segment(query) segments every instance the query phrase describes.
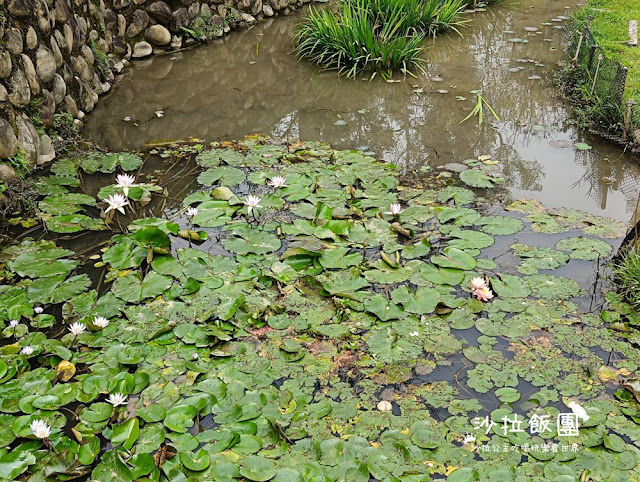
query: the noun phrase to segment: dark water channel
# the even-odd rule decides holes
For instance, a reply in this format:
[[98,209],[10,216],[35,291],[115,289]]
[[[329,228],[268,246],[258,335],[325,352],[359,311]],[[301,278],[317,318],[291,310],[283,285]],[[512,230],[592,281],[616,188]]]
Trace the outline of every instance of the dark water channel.
[[[153,139],[198,136],[206,139],[239,138],[252,133],[267,133],[278,139],[328,140],[335,148],[359,148],[373,151],[380,157],[403,166],[407,174],[420,176],[422,166],[436,167],[446,163],[489,154],[502,164],[510,196],[536,198],[549,207],[570,207],[627,221],[634,207],[640,178],[638,158],[604,141],[575,129],[569,121],[568,105],[561,98],[552,80],[556,64],[562,58],[565,35],[563,28],[577,1],[527,0],[517,4],[504,3],[468,16],[470,24],[462,30],[462,37],[454,33],[434,40],[425,55],[424,73],[415,78],[395,76],[400,82],[349,80],[321,70],[293,55],[291,37],[302,14],[270,19],[247,30],[237,31],[207,46],[133,63],[107,98],[89,115],[84,134],[112,149],[135,148]],[[459,124],[475,104],[474,89],[480,89],[502,120],[488,119],[479,127],[475,118]],[[549,145],[554,139],[586,142],[594,148],[586,151]]]

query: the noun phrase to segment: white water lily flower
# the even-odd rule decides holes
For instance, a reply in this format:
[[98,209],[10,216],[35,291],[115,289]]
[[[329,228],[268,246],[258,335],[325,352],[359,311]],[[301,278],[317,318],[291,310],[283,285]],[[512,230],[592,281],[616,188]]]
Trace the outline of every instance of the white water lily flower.
[[485,279],[480,277],[475,277],[471,279],[471,287],[474,291],[480,289],[486,288],[487,286]]
[[10,327],[12,328],[16,328],[18,326],[19,322],[18,320],[11,320],[9,324]]
[[189,207],[186,212],[186,215],[191,218],[199,214],[199,209],[195,207]]
[[394,204],[390,204],[390,212],[386,212],[383,214],[390,214],[394,216],[396,216],[400,214],[403,210],[401,209],[401,205],[398,203],[392,203]]
[[76,336],[84,332],[87,328],[85,324],[77,322],[73,323],[69,326],[69,331]]
[[569,407],[577,417],[585,421],[589,420],[590,416],[588,415],[587,414],[585,409],[577,403],[573,401],[572,401],[567,404],[568,409]]
[[263,206],[259,205],[261,198],[258,197],[253,195],[248,195],[245,199],[244,204],[249,207],[248,208],[248,213],[251,213],[254,208],[258,208]]
[[409,336],[416,337],[414,336],[419,336],[419,332],[417,331],[412,331],[414,332],[410,332],[409,335]]
[[118,187],[122,188],[124,195],[128,197],[128,192],[130,187],[135,187],[135,177],[131,175],[124,174],[116,175],[116,181]]
[[99,327],[100,328],[105,328],[110,324],[109,320],[104,317],[98,316],[99,317],[95,317],[93,323],[94,325]]
[[110,394],[107,400],[107,402],[111,404],[115,407],[121,405],[125,405],[126,403],[127,396],[122,393],[116,393],[114,394]]
[[34,312],[37,314],[40,314],[45,310],[41,307],[39,306],[34,308]]
[[40,439],[44,439],[50,436],[51,428],[45,421],[41,420],[35,420],[30,423],[30,428],[33,434]]
[[282,176],[275,176],[269,180],[268,183],[271,186],[276,188],[287,187],[285,183],[286,183],[286,178]]
[[29,356],[34,352],[34,350],[30,345],[26,345],[28,346],[23,347],[21,351],[24,355]]
[[465,444],[471,443],[476,441],[476,437],[472,434],[465,434],[465,436],[462,441],[464,445]]
[[192,359],[197,360],[199,359],[199,355],[197,353],[193,353],[192,358]]
[[385,412],[392,411],[393,407],[391,403],[388,401],[383,401],[385,400],[381,401],[377,404],[377,409],[380,411]]
[[124,214],[125,214],[124,207],[130,204],[126,197],[118,193],[115,193],[104,200],[109,205],[105,212],[108,212],[112,210],[117,210]]

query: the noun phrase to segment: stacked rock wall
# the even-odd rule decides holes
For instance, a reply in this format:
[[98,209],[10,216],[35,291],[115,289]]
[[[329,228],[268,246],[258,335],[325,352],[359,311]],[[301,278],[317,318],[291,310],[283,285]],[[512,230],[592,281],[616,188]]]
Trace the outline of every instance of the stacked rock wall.
[[66,124],[77,125],[85,115],[93,109],[101,94],[110,90],[116,74],[120,72],[128,61],[182,48],[208,38],[219,36],[238,26],[251,24],[264,17],[286,12],[311,0],[150,0],[0,0],[0,160],[14,159],[8,164],[15,164],[18,157],[33,167],[45,164],[55,157],[54,142],[58,134],[56,128]]

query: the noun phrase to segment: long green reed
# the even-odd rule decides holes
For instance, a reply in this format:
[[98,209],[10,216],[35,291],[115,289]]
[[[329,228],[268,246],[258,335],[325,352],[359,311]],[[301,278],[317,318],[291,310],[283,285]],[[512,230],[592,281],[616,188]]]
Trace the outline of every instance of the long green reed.
[[384,73],[396,70],[407,72],[414,68],[420,68],[425,39],[448,29],[457,30],[464,22],[458,17],[465,4],[465,0],[342,0],[336,12],[328,9],[318,10],[313,8],[296,33],[297,53],[324,67],[352,77],[365,70]]

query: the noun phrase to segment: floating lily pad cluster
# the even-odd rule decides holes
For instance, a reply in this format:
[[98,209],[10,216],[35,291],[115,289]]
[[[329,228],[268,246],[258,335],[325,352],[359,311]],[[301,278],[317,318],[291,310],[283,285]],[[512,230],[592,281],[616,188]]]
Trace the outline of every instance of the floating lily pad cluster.
[[[114,236],[98,260],[78,259],[73,252],[46,240],[26,240],[1,251],[6,282],[0,287],[0,321],[5,344],[0,348],[0,478],[119,480],[308,481],[353,480],[508,480],[515,476],[537,480],[623,480],[638,478],[640,405],[634,377],[640,358],[635,346],[639,321],[619,297],[610,294],[604,314],[581,312],[577,305],[587,294],[581,280],[555,275],[553,270],[571,265],[583,269],[611,255],[611,245],[603,239],[621,236],[622,224],[569,210],[548,211],[534,201],[518,201],[500,215],[483,213],[474,191],[462,186],[457,177],[428,179],[423,186],[400,186],[397,168],[355,151],[337,151],[322,143],[276,145],[256,137],[198,152],[200,190],[189,194],[178,209],[196,208],[177,218],[118,216],[116,224],[129,227]],[[112,172],[140,166],[131,154],[58,161],[51,176],[36,181],[44,196],[38,208],[53,218],[76,215],[97,200],[79,191],[78,170]],[[554,430],[540,438],[527,432],[530,417],[570,412],[570,402],[579,402],[589,416],[578,435],[561,439]],[[459,176],[469,186],[488,188],[502,179],[496,168],[467,163]],[[573,451],[480,451],[481,446],[560,443],[576,444]],[[486,303],[471,296],[470,279],[484,277],[496,296]],[[503,434],[501,418],[516,415],[525,420],[522,432]],[[526,230],[542,240],[539,246],[524,245],[514,238]],[[498,425],[478,432],[472,419],[487,416]],[[571,236],[545,244],[545,234],[572,230]],[[162,187],[138,184],[140,199]],[[51,428],[47,437],[36,437],[37,420]],[[90,280],[92,262],[107,272]],[[283,185],[272,187],[274,176],[287,178]],[[99,200],[116,187],[104,186]]]

